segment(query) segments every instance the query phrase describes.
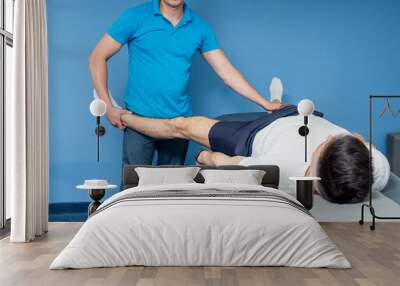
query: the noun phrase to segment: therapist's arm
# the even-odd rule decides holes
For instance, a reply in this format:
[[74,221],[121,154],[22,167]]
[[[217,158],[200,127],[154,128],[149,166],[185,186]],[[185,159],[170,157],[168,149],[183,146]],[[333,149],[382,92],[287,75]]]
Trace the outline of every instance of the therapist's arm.
[[95,48],[92,53],[89,59],[89,65],[91,73],[94,86],[100,98],[106,103],[107,107],[107,112],[106,116],[112,125],[121,129],[125,128],[121,120],[121,115],[126,113],[130,113],[129,111],[117,108],[114,107],[111,102],[108,90],[108,72],[107,61],[121,49],[122,45],[107,34],[100,40],[100,41]]
[[252,86],[244,77],[230,62],[222,50],[215,50],[203,53],[203,56],[222,80],[223,80],[225,84],[231,88],[236,92],[246,98],[257,104],[266,110],[276,110],[281,108],[282,104],[275,102],[271,102],[267,100],[255,90]]

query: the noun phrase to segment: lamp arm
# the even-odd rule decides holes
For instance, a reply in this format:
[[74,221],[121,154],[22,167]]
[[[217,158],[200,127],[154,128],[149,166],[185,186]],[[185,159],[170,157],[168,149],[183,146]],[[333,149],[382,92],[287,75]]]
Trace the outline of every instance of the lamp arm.
[[100,116],[96,116],[96,120],[97,128],[96,126],[97,133],[96,131],[97,139],[97,162],[99,162],[100,152],[100,139],[99,141],[100,135],[99,131],[100,123]]
[[308,146],[307,141],[308,131],[307,133],[308,129],[308,116],[305,116],[304,119],[304,123],[306,128],[305,137],[305,162],[307,162],[307,150]]
[[307,134],[306,132],[305,139],[305,162],[307,162],[307,146],[308,148],[307,143]]

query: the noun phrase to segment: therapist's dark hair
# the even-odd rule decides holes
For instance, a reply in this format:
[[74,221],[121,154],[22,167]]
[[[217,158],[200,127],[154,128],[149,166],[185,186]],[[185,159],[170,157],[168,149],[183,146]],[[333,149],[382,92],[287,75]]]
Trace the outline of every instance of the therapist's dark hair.
[[321,180],[318,184],[318,190],[323,198],[331,202],[340,204],[351,203],[358,203],[364,201],[369,191],[369,151],[363,142],[351,135],[337,136],[322,152],[318,162],[317,173]]

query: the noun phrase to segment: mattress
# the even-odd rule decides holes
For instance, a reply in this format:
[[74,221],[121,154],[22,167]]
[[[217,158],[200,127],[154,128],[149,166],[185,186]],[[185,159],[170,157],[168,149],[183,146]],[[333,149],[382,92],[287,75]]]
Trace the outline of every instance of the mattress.
[[192,184],[137,187],[129,189],[115,195],[104,202],[95,214],[88,219],[73,239],[51,264],[50,269],[88,268],[100,267],[142,266],[277,266],[349,268],[350,264],[343,254],[330,239],[310,213],[291,196],[281,191],[262,186],[229,184]]

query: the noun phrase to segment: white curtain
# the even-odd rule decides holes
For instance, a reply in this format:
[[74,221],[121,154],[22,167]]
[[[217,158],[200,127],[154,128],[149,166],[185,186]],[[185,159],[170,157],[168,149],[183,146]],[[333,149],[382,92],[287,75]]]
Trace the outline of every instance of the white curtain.
[[48,81],[47,25],[46,20],[46,5],[45,0],[15,0],[14,49],[13,91],[10,97],[6,98],[6,185],[11,191],[11,233],[10,242],[28,242],[48,231],[48,226]]

